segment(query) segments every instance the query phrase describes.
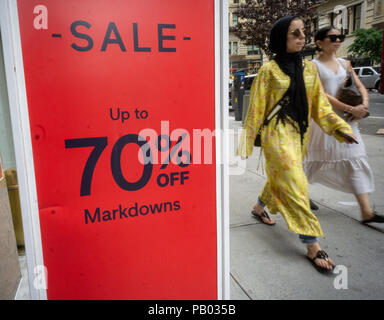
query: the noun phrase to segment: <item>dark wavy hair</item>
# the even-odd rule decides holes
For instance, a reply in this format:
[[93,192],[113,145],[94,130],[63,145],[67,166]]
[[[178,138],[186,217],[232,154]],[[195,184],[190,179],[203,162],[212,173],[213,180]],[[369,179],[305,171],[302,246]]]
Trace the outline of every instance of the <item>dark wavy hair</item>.
[[337,31],[337,28],[333,26],[327,26],[319,29],[315,34],[314,41],[316,45],[316,50],[320,52],[323,50],[321,48],[317,46],[316,41],[319,40],[324,40],[327,35],[329,31],[336,29]]

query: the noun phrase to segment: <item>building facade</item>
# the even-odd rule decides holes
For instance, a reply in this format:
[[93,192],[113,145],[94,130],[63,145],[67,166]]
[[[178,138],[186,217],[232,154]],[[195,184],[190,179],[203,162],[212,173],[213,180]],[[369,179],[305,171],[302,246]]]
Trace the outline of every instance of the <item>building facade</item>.
[[[384,0],[326,0],[322,4],[317,6],[318,17],[313,21],[312,32],[328,25],[333,25],[343,30],[346,35],[346,39],[337,52],[337,56],[351,60],[354,65],[368,65],[372,62],[364,57],[352,57],[347,48],[354,42],[355,36],[351,33],[360,28],[368,29],[372,27],[383,29],[384,23]],[[267,57],[260,49],[255,46],[247,46],[233,33],[233,28],[238,23],[239,19],[235,13],[241,3],[245,3],[245,0],[229,0],[229,52],[230,68],[231,74],[236,71],[243,70],[247,74],[255,73],[262,64],[267,61]],[[304,53],[307,59],[312,59],[315,55],[313,40]]]
[[229,18],[228,16],[229,24],[229,50],[230,72],[232,76],[235,71],[243,71],[247,74],[251,74],[256,73],[259,68],[262,64],[263,58],[263,53],[257,46],[253,45],[247,45],[243,42],[235,35],[233,31],[233,27],[235,27],[239,20],[235,12],[238,8],[241,3],[245,3],[245,0],[229,0]]
[[338,28],[343,30],[346,35],[346,38],[337,53],[338,57],[350,59],[354,65],[365,65],[370,64],[370,60],[363,57],[351,57],[351,53],[348,53],[348,48],[354,41],[355,37],[352,33],[356,30],[361,28],[368,29],[372,27],[379,28],[383,28],[384,22],[384,0],[329,0],[318,7],[318,29],[328,25],[333,25]]

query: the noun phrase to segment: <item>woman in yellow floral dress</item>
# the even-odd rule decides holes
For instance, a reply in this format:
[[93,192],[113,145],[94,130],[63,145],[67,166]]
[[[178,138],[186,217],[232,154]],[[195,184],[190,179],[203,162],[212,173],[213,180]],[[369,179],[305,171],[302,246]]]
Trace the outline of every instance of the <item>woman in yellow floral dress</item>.
[[[261,67],[251,89],[250,103],[239,145],[238,154],[245,158],[252,154],[256,134],[261,130],[261,142],[266,161],[267,181],[255,207],[253,213],[259,220],[270,225],[274,223],[264,211],[263,206],[267,206],[272,214],[279,212],[283,215],[289,230],[298,234],[303,243],[307,244],[307,255],[317,268],[324,270],[332,270],[335,264],[320,247],[316,238],[324,235],[317,218],[310,210],[308,191],[308,183],[303,168],[303,158],[306,153],[311,118],[317,123],[324,132],[335,137],[338,141],[351,143],[349,137],[354,137],[350,126],[332,111],[332,107],[323,91],[316,67],[310,62],[302,59],[300,52],[305,44],[304,24],[302,20],[296,17],[289,16],[277,20],[271,29],[270,44],[270,49],[275,54],[275,58]],[[278,105],[282,107],[267,124],[265,120]]]

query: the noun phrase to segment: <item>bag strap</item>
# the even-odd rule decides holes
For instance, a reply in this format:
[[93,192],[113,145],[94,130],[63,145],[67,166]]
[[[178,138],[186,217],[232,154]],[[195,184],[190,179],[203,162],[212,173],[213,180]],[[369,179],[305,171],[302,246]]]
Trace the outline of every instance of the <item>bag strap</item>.
[[277,103],[272,110],[264,120],[262,125],[261,125],[257,134],[260,134],[263,127],[267,125],[275,115],[279,112],[282,107],[280,104],[281,103]]
[[348,68],[348,64],[346,60],[339,58],[338,57],[338,61],[342,64],[343,68],[347,71],[346,72],[351,74],[352,72],[352,65],[351,68]]
[[268,124],[275,115],[279,112],[282,107],[280,103],[277,103],[276,105],[265,119],[264,121],[264,125],[268,125]]
[[350,69],[348,67],[347,61],[343,59],[339,58],[336,59],[342,64],[342,65],[346,71],[347,75],[346,79],[350,78],[352,85],[356,85],[356,83],[352,70],[352,65]]
[[348,73],[348,68],[347,63],[344,59],[338,58],[337,59],[337,60]]

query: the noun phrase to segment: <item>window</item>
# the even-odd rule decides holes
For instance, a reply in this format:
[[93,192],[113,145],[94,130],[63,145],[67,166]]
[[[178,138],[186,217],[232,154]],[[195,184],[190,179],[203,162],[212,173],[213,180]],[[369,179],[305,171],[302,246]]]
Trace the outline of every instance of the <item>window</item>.
[[247,54],[250,55],[258,55],[260,54],[259,49],[256,45],[248,45],[247,50]]
[[367,76],[374,75],[374,73],[371,69],[367,68],[364,68],[362,72],[363,77],[364,76]]
[[342,34],[348,35],[349,33],[349,24],[350,20],[349,11],[347,10],[345,15],[346,21],[342,21],[342,23],[341,30]]
[[233,0],[234,5],[235,4],[238,4],[239,2],[239,0]]
[[353,13],[354,12],[353,30],[354,31],[358,29],[360,29],[361,19],[361,9],[362,5],[360,4],[356,5],[354,7]]
[[238,42],[229,42],[229,55],[237,55],[238,53]]
[[380,0],[376,0],[375,3],[374,16],[377,17],[384,15],[384,3]]
[[313,34],[315,34],[319,28],[318,29],[319,24],[319,20],[320,19],[316,18],[312,21],[313,26],[312,24],[313,28]]
[[238,16],[235,14],[233,14],[232,17],[232,26],[236,26],[238,22]]
[[[345,17],[346,21],[343,21],[343,12],[341,12],[337,14],[333,12],[332,11],[329,15],[330,25],[335,26],[335,27],[340,29],[341,33],[347,35],[349,34],[349,16],[347,11],[344,17]],[[318,18],[317,20],[317,26],[318,28]],[[316,29],[317,32],[317,28]]]
[[232,50],[233,53],[231,54],[236,55],[238,54],[238,43],[237,42],[233,42],[233,52]]
[[377,73],[381,74],[381,68],[379,67],[373,67],[373,68]]
[[333,25],[334,23],[335,14],[332,12],[329,14],[330,25]]

